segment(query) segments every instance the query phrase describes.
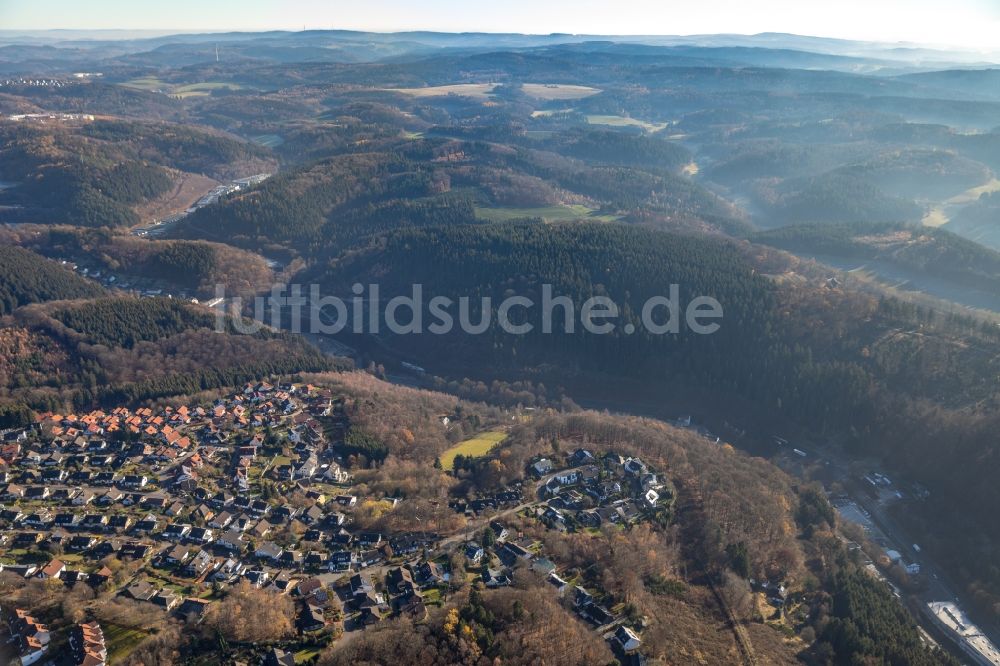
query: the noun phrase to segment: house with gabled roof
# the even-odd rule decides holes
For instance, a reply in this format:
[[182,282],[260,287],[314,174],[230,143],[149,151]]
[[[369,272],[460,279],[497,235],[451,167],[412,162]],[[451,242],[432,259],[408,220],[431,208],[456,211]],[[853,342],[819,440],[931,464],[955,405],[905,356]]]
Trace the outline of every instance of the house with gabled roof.
[[189,554],[188,548],[179,544],[174,546],[166,548],[161,555],[164,563],[168,565],[177,565],[182,564],[187,561]]
[[124,593],[133,599],[140,601],[149,601],[157,594],[157,590],[146,581],[140,580],[127,587]]
[[69,552],[84,552],[94,547],[98,544],[98,540],[96,537],[88,535],[78,535],[70,538],[65,545],[65,550]]
[[187,563],[184,567],[183,574],[196,578],[201,576],[207,572],[215,563],[214,558],[206,550],[199,550]]
[[323,611],[308,604],[302,604],[298,619],[298,624],[299,628],[302,633],[313,633],[321,631],[326,627],[326,622]]
[[236,530],[230,530],[219,537],[217,541],[218,545],[232,551],[241,551],[245,544],[243,534]]
[[58,579],[65,570],[66,568],[65,564],[59,559],[53,559],[44,567],[39,570],[36,577],[43,579]]
[[173,540],[180,540],[185,538],[190,534],[192,527],[191,525],[182,523],[174,523],[167,526],[163,532],[162,537]]
[[412,572],[408,569],[403,567],[394,567],[387,572],[386,579],[386,585],[388,590],[396,594],[402,594],[415,588]]
[[445,577],[439,565],[432,561],[424,561],[418,565],[415,571],[415,578],[422,586],[429,586],[438,585],[445,582]]
[[247,568],[245,564],[240,560],[234,557],[231,557],[224,560],[216,569],[215,573],[212,574],[211,579],[220,582],[232,582],[236,577],[241,576],[246,572]]
[[218,529],[224,529],[228,527],[233,520],[232,515],[226,511],[222,511],[208,522],[208,526]]
[[209,606],[212,601],[191,597],[184,600],[176,609],[176,615],[186,622],[192,620],[196,622],[200,622]]
[[63,512],[64,513],[59,513],[54,516],[54,526],[65,529],[72,529],[78,526],[81,520],[79,514]]
[[187,537],[193,542],[204,544],[211,543],[215,538],[215,533],[212,529],[199,527],[193,527]]
[[283,549],[272,542],[263,542],[258,546],[254,552],[255,556],[262,559],[267,559],[277,562],[285,550]]
[[165,588],[158,591],[150,600],[154,604],[169,612],[180,604],[184,599],[168,588]]
[[616,629],[612,640],[617,648],[626,654],[633,653],[641,647],[641,640],[634,630],[624,625],[619,625]]
[[108,527],[117,530],[127,530],[133,523],[133,519],[127,514],[116,514],[108,517]]

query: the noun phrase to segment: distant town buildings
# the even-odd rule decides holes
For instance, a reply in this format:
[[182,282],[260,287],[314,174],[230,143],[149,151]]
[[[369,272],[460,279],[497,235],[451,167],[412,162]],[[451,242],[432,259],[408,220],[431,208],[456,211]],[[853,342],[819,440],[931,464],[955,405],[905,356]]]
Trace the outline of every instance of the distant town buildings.
[[11,114],[5,117],[9,120],[17,122],[26,121],[44,122],[47,121],[65,121],[69,122],[78,121],[89,122],[95,120],[95,116],[90,114],[54,113],[30,113],[26,114]]

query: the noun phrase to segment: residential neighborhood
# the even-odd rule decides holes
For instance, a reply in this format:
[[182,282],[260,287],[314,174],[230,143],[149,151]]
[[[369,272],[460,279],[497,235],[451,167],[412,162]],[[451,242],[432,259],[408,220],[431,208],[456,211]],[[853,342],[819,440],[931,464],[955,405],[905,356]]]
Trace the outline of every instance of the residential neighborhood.
[[[453,561],[461,560],[463,580],[494,589],[510,585],[520,568],[546,578],[559,596],[570,595],[576,614],[626,654],[635,654],[641,641],[600,589],[584,589],[531,539],[521,539],[494,516],[515,515],[557,531],[594,530],[605,524],[622,527],[668,512],[673,489],[639,458],[608,454],[598,458],[582,447],[561,458],[535,459],[525,471],[525,478],[503,490],[448,504],[470,523],[485,526],[473,540],[421,531],[386,534],[356,528],[352,517],[359,500],[398,504],[399,498],[361,498],[351,493],[352,475],[337,447],[348,425],[331,390],[308,385],[259,383],[209,405],[95,411],[83,414],[42,414],[33,428],[6,432],[0,453],[5,469],[0,489],[1,575],[60,582],[68,588],[81,585],[153,606],[184,621],[197,622],[228,587],[243,584],[295,600],[299,635],[328,641],[399,615],[418,622],[452,590]],[[9,634],[19,647],[22,664],[42,657],[48,649],[49,631],[22,609],[4,609]],[[98,623],[82,624],[66,644],[85,664],[102,664],[107,652]]]

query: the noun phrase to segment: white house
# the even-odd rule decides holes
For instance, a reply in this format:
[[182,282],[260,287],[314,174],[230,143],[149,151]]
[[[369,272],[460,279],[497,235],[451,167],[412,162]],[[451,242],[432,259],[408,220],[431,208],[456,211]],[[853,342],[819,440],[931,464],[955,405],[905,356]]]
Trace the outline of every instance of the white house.
[[622,651],[627,654],[636,650],[641,646],[641,640],[635,632],[630,628],[623,625],[619,625],[614,634],[614,639],[619,645]]

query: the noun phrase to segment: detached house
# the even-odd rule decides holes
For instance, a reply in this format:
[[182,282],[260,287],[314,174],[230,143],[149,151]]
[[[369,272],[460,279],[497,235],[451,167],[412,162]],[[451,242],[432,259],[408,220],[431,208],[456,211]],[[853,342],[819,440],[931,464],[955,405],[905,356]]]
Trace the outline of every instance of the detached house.
[[37,577],[43,579],[58,579],[66,569],[65,563],[57,559],[53,559],[49,564],[44,567],[38,572]]
[[146,487],[150,480],[144,475],[126,475],[121,482],[123,486],[133,489],[140,489]]
[[184,567],[183,572],[185,575],[196,578],[201,576],[213,566],[214,562],[214,558],[206,551],[200,550],[195,555]]
[[238,531],[232,530],[222,535],[217,541],[218,545],[232,551],[241,551],[244,546],[244,538],[242,533]]
[[255,556],[259,558],[272,560],[277,562],[284,552],[282,548],[271,542],[263,542],[255,551]]
[[634,630],[624,625],[619,625],[614,634],[613,640],[617,647],[625,654],[629,654],[638,650],[641,645],[641,640]]
[[184,545],[177,545],[167,549],[163,554],[163,562],[169,565],[175,565],[182,564],[187,561],[189,555],[188,550]]

